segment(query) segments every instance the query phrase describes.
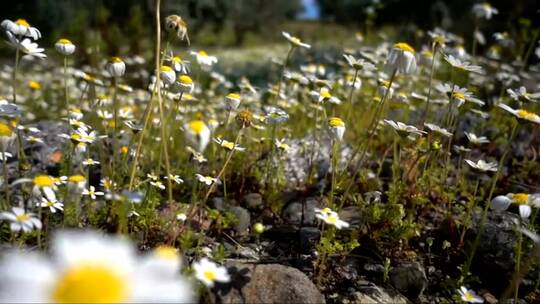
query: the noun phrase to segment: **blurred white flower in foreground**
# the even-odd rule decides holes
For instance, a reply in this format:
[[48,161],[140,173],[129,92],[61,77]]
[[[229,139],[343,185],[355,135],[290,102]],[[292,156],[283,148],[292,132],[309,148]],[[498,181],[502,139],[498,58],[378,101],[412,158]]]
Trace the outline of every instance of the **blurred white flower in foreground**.
[[225,267],[220,266],[206,258],[203,258],[199,261],[194,263],[193,266],[195,273],[196,278],[204,284],[209,287],[213,287],[216,282],[220,282],[225,283],[230,281],[230,277]]

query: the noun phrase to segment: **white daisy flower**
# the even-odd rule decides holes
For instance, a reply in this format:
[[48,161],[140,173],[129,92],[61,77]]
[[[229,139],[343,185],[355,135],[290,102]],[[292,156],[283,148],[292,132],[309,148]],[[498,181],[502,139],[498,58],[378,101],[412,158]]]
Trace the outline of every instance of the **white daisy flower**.
[[230,281],[230,277],[225,267],[220,266],[206,258],[203,258],[197,262],[193,263],[192,267],[195,272],[195,277],[208,287],[213,287],[216,281],[217,282],[225,283]]

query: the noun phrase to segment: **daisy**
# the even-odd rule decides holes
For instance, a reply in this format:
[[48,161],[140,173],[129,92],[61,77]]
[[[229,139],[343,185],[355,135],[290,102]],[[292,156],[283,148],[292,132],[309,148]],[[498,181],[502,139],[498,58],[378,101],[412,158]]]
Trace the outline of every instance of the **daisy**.
[[498,171],[498,167],[496,162],[487,162],[481,159],[476,162],[466,159],[465,160],[465,161],[468,165],[474,169],[482,172],[486,172],[491,171],[489,172],[494,172]]
[[348,65],[351,67],[356,70],[360,70],[371,71],[376,69],[376,67],[371,63],[363,59],[357,59],[353,56],[348,54],[343,54],[343,56],[346,60]]
[[438,126],[434,124],[428,123],[424,123],[424,127],[425,126],[429,129],[434,132],[442,135],[446,137],[452,137],[452,133],[451,133],[446,129]]
[[462,285],[458,291],[458,292],[461,297],[462,300],[467,303],[483,303],[484,301],[485,300],[481,297],[476,295],[476,293],[472,290],[470,290],[463,286]]
[[170,175],[168,176],[163,177],[166,179],[170,179],[169,178],[177,184],[180,184],[184,182],[179,176],[179,175],[168,174]]
[[53,199],[56,198],[55,191],[57,188],[56,183],[56,179],[51,177],[52,176],[44,175],[38,175],[33,178],[32,182],[34,185],[32,192],[37,196],[44,196],[49,199]]
[[224,101],[225,101],[226,108],[230,111],[232,110],[236,110],[240,104],[241,100],[241,98],[240,94],[236,93],[230,93],[228,94],[227,94]]
[[208,186],[212,185],[213,183],[220,184],[221,184],[220,180],[216,178],[214,178],[210,176],[204,176],[200,174],[195,174],[196,177],[198,181],[207,185]]
[[176,216],[176,218],[177,220],[182,222],[186,220],[187,219],[187,215],[184,213],[178,213]]
[[190,54],[195,57],[199,65],[200,65],[204,68],[209,68],[213,65],[218,62],[218,61],[217,57],[208,55],[205,50],[201,50],[197,52],[191,51]]
[[419,135],[422,136],[423,134],[427,134],[427,132],[418,129],[414,126],[410,125],[407,125],[401,122],[397,122],[390,120],[385,119],[384,122],[388,125],[392,127],[401,137],[406,137],[411,134]]
[[311,91],[310,94],[312,97],[320,103],[325,102],[329,102],[335,104],[340,104],[341,100],[338,98],[332,95],[327,87],[323,87],[318,91]]
[[189,66],[190,62],[186,60],[184,60],[179,56],[174,56],[170,58],[170,61],[172,66],[175,71],[181,74],[187,74],[191,71],[190,70]]
[[33,59],[33,57],[37,57],[41,59],[48,57],[43,53],[44,49],[39,47],[37,43],[31,41],[30,39],[26,38],[21,41],[19,40],[8,31],[8,37],[10,41],[11,45],[17,48],[21,51],[26,54],[21,58],[28,59]]
[[335,226],[338,230],[339,229],[350,227],[348,223],[340,219],[338,213],[335,212],[328,208],[323,208],[325,209],[315,209],[316,215],[317,218],[323,221],[327,224]]
[[151,185],[162,190],[166,189],[165,185],[160,181],[150,181],[150,185]]
[[191,156],[191,158],[199,163],[203,163],[208,161],[204,156],[203,154],[197,151],[196,151],[192,148],[188,146],[187,147],[186,149],[190,152]]
[[456,103],[456,106],[459,107],[465,103],[466,101],[474,103],[482,107],[486,103],[474,97],[472,93],[465,88],[461,88],[456,85],[452,85],[444,83],[445,84],[440,84],[436,86],[437,89],[448,96],[452,102]]
[[180,273],[180,264],[177,256],[168,250],[156,249],[148,254],[139,257],[135,249],[127,239],[123,238],[105,236],[93,231],[63,231],[56,234],[52,241],[52,258],[41,254],[16,251],[8,253],[0,265],[0,274],[2,278],[0,289],[0,298],[5,302],[62,303],[135,303],[150,302],[191,303],[195,301],[193,287]]
[[384,68],[385,72],[389,75],[395,72],[398,72],[404,74],[413,74],[416,70],[416,65],[415,50],[411,46],[406,43],[401,42],[394,44],[387,57],[387,59]]
[[57,41],[55,45],[55,49],[61,54],[64,56],[68,56],[74,53],[76,48],[74,44],[69,40],[64,38],[62,38]]
[[292,47],[302,47],[308,49],[312,47],[308,44],[304,43],[298,38],[291,35],[287,32],[282,32],[283,37],[284,37],[288,40]]
[[40,220],[32,213],[28,213],[22,208],[17,207],[13,207],[11,212],[0,212],[0,220],[5,220],[10,222],[10,230],[13,232],[18,232],[22,230],[24,232],[29,232],[35,229],[39,230],[42,228],[42,224]]
[[536,114],[523,109],[516,109],[518,110],[513,109],[507,105],[500,103],[502,104],[498,104],[498,107],[502,108],[504,110],[512,114],[522,121],[526,121],[533,122],[539,124],[540,124],[540,116]]
[[290,148],[290,146],[289,145],[285,143],[285,139],[279,140],[280,139],[275,139],[275,143],[274,143],[276,148],[284,152],[287,152]]
[[94,186],[90,186],[89,189],[85,189],[82,191],[82,195],[88,196],[93,200],[95,200],[97,196],[103,196],[104,194],[104,192],[98,191],[94,191],[96,190]]
[[81,162],[85,166],[92,166],[100,164],[100,162],[92,159],[90,158],[87,159]]
[[178,76],[177,81],[172,84],[170,89],[174,92],[181,93],[188,93],[188,94],[192,93],[193,89],[194,89],[194,85],[193,81],[191,77],[187,75],[182,75]]
[[161,80],[165,85],[169,85],[173,83],[176,79],[176,74],[172,67],[168,66],[161,66],[160,69],[160,75]]
[[195,277],[208,287],[214,287],[215,282],[226,283],[230,281],[230,277],[225,267],[220,266],[206,258],[203,258],[197,262],[193,263],[192,267],[195,273]]
[[289,114],[283,110],[279,108],[271,106],[269,106],[265,108],[266,114],[263,119],[265,123],[272,124],[283,123],[289,119]]
[[111,77],[120,77],[124,75],[125,73],[126,66],[123,60],[119,57],[111,57],[109,61],[106,66],[106,68]]
[[470,64],[469,62],[463,61],[451,55],[445,55],[444,57],[445,61],[449,63],[454,68],[470,72],[477,73],[481,74],[483,71],[482,67],[475,65]]
[[492,209],[499,211],[503,210],[507,210],[511,204],[515,204],[519,206],[519,211],[520,217],[524,219],[527,218],[531,215],[532,209],[531,207],[540,208],[540,194],[514,193],[509,193],[505,195],[500,195],[496,197],[491,201],[491,205]]
[[336,140],[341,141],[343,138],[345,130],[345,124],[342,119],[341,119],[337,117],[332,117],[328,119],[328,124],[330,133],[333,137]]
[[35,40],[41,38],[41,33],[37,28],[33,27],[24,19],[18,19],[14,22],[10,20],[6,19],[1,22],[0,26],[10,33],[16,36],[23,37],[29,37]]
[[540,92],[534,93],[528,93],[525,87],[521,86],[519,89],[515,90],[511,89],[507,89],[507,92],[513,100],[519,101],[534,102],[538,102],[538,99],[540,99]]
[[480,19],[484,19],[488,20],[492,18],[492,16],[498,14],[498,10],[495,8],[491,6],[492,5],[486,2],[485,2],[483,3],[478,3],[473,6],[472,11],[476,18]]
[[222,147],[228,150],[233,151],[231,150],[243,151],[246,149],[237,145],[236,145],[232,142],[219,138],[214,138],[213,141],[217,143]]
[[55,198],[54,200],[50,200],[44,197],[41,197],[41,202],[37,205],[40,207],[45,208],[49,208],[50,212],[52,213],[56,213],[57,210],[63,211],[63,208],[64,204],[60,202],[58,202]]
[[464,132],[468,140],[473,144],[481,144],[488,143],[491,141],[484,136],[478,136],[473,133]]
[[14,133],[12,128],[8,124],[0,123],[0,150],[5,151],[9,148],[16,138],[16,134]]
[[203,152],[210,141],[211,131],[205,123],[201,120],[194,120],[184,125],[184,130],[185,136],[187,141],[196,146],[199,152]]

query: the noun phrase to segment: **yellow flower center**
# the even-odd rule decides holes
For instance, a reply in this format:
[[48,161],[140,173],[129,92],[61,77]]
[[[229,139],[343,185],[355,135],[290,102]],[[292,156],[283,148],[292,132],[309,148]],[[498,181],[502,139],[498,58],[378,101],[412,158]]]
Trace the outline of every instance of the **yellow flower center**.
[[452,94],[452,98],[454,99],[465,100],[465,96],[464,93],[458,92],[453,92]]
[[322,88],[320,92],[320,96],[324,98],[331,98],[332,96],[327,88]]
[[171,72],[174,70],[171,67],[167,66],[161,66],[160,69],[161,72]]
[[181,75],[180,77],[179,75],[178,81],[182,84],[186,85],[190,85],[194,83],[193,82],[192,78],[187,75]]
[[321,213],[328,214],[331,212],[331,209],[327,207],[327,208],[322,209],[321,212]]
[[533,120],[537,118],[537,115],[533,113],[526,110],[521,109],[516,111],[516,115],[520,118],[529,120]]
[[119,57],[111,57],[110,61],[113,63],[121,63],[123,62],[121,58]]
[[226,97],[230,99],[240,100],[239,99],[241,98],[239,94],[235,93],[229,93]]
[[208,55],[204,50],[200,50],[197,54],[198,54],[198,56],[204,57],[208,57]]
[[387,88],[389,88],[390,84],[390,82],[386,80],[381,80],[380,83],[381,85]]
[[205,271],[203,274],[204,277],[208,280],[212,282],[215,281],[216,277],[216,273],[212,271]]
[[51,177],[47,175],[39,175],[33,178],[33,184],[38,187],[51,187],[54,185],[54,181],[56,181]]
[[41,89],[41,84],[39,82],[35,81],[29,81],[28,84],[29,88],[34,89],[32,90],[37,90]]
[[234,147],[234,143],[232,142],[227,141],[223,140],[221,144],[221,146],[222,146],[230,150],[232,150]]
[[121,276],[112,269],[103,265],[87,264],[79,265],[67,270],[59,279],[54,286],[52,297],[55,303],[118,303],[126,301],[127,287]]
[[0,137],[11,137],[13,133],[12,129],[6,124],[2,123],[0,123]]
[[182,61],[181,57],[177,56],[174,56],[172,59],[173,62],[176,63],[182,63]]
[[464,298],[468,301],[472,301],[474,298],[474,296],[470,293],[468,292],[464,294]]
[[414,54],[415,52],[415,51],[409,44],[402,42],[398,43],[395,43],[393,47],[401,50],[405,52],[409,52]]
[[521,205],[526,204],[529,202],[529,194],[523,193],[518,193],[513,195],[513,201],[517,204]]
[[18,25],[20,25],[26,27],[30,27],[30,24],[24,19],[18,19],[14,22]]
[[68,181],[72,183],[81,183],[86,181],[86,178],[84,176],[80,175],[73,175],[68,178]]
[[178,259],[178,253],[175,247],[167,246],[162,245],[164,246],[158,246],[158,247],[154,249],[154,253],[160,258],[161,258],[165,260],[174,260]]
[[299,38],[295,37],[291,37],[290,40],[294,45],[299,45],[301,44],[301,40]]
[[201,134],[206,127],[205,123],[201,120],[194,120],[196,121],[192,121],[189,125],[189,127],[193,132],[194,133],[198,135]]
[[334,128],[339,127],[345,127],[345,124],[342,119],[341,119],[337,117],[331,117],[328,121],[329,125]]
[[70,40],[63,38],[61,39],[59,39],[57,43],[60,44],[68,45],[72,45],[73,44]]
[[17,216],[16,215],[16,220],[19,222],[24,222],[29,220],[30,218],[28,214],[24,213],[22,214],[21,214]]
[[326,219],[329,224],[333,224],[337,223],[338,217],[336,215],[332,214],[333,215],[328,215]]

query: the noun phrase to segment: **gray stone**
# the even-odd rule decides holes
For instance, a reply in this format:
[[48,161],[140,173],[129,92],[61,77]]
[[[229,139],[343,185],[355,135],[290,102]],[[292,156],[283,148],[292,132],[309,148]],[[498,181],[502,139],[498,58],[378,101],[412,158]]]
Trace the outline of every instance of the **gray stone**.
[[317,288],[304,273],[295,268],[277,264],[247,264],[236,261],[229,261],[227,264],[231,280],[229,284],[221,284],[215,287],[210,297],[210,303],[325,303],[324,297]]
[[263,208],[264,206],[262,196],[260,193],[249,193],[243,197],[243,200],[244,206],[250,210],[259,210]]
[[237,221],[233,228],[236,232],[240,234],[244,234],[247,233],[251,223],[250,213],[244,208],[242,207],[236,206],[230,208],[229,211],[230,212],[234,214],[237,220]]
[[392,269],[389,274],[390,281],[395,288],[402,293],[411,299],[415,299],[419,297],[423,292],[427,286],[428,282],[424,267],[420,263],[416,262],[406,263],[397,266]]
[[210,208],[219,210],[221,211],[225,209],[225,203],[223,198],[221,197],[215,197],[211,199],[208,204]]
[[295,225],[310,226],[314,226],[316,223],[316,219],[315,215],[314,208],[321,208],[321,203],[319,199],[315,197],[313,198],[307,198],[304,203],[298,201],[289,203],[283,210],[282,215],[283,219],[289,224]]
[[388,289],[380,287],[371,282],[365,281],[361,281],[356,284],[359,286],[353,294],[351,303],[364,304],[384,304],[388,303],[397,304],[406,304],[410,303],[405,297],[398,292],[392,289]]
[[312,249],[313,250],[319,239],[321,235],[321,231],[318,228],[314,227],[301,227],[299,230],[299,243],[301,252],[305,253],[309,253]]

